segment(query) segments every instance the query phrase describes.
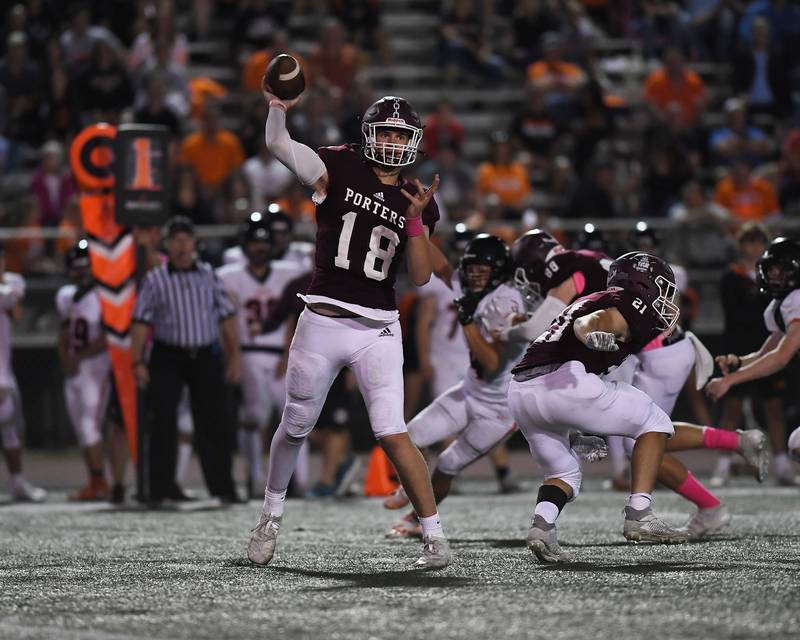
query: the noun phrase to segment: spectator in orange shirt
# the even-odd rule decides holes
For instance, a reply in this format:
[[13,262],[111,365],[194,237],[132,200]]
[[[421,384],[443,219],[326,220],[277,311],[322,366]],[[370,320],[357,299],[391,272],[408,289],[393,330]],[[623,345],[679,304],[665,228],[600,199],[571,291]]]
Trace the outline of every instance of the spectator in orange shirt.
[[780,209],[775,192],[770,183],[761,178],[752,176],[746,159],[741,158],[734,161],[730,174],[719,182],[716,189],[715,201],[722,206],[729,210],[734,218],[743,221],[749,220],[760,221],[780,214]]
[[495,134],[492,141],[491,160],[478,166],[477,183],[477,189],[480,195],[487,199],[493,196],[497,197],[504,209],[504,217],[518,217],[529,203],[531,194],[531,184],[525,168],[521,163],[513,161],[508,140],[504,134]]
[[578,106],[580,93],[586,84],[587,79],[585,73],[577,66],[563,60],[563,37],[554,31],[544,34],[542,41],[543,59],[532,63],[527,70],[527,76],[529,85],[543,96],[544,102],[548,110],[562,120],[576,113]]
[[707,96],[704,84],[700,77],[694,72],[686,68],[683,54],[677,48],[670,48],[665,52],[663,67],[652,72],[645,81],[644,97],[658,118],[662,120],[668,120],[667,113],[671,108],[677,108],[684,123],[690,126],[695,125],[700,112],[707,102]]
[[181,161],[192,166],[196,172],[204,189],[212,196],[216,195],[235,171],[243,164],[245,158],[241,142],[235,134],[219,127],[219,107],[215,102],[207,101],[203,110],[200,130],[187,136],[181,144],[180,157]]
[[323,85],[331,85],[346,93],[350,89],[362,66],[361,54],[355,46],[346,42],[346,33],[340,22],[335,19],[330,19],[325,22],[321,36],[320,43],[314,47],[309,56],[309,62],[315,81]]

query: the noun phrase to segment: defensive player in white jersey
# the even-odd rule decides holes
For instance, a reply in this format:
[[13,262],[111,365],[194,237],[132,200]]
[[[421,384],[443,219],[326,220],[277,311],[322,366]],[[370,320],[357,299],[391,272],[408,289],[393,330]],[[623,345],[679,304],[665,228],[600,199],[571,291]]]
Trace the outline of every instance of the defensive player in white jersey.
[[[314,247],[313,243],[293,239],[294,224],[292,220],[280,207],[277,203],[270,203],[262,214],[268,222],[272,238],[273,248],[272,259],[295,265],[303,272],[312,271],[314,264]],[[234,263],[243,264],[247,261],[242,246],[238,245],[225,250],[223,254],[223,261],[225,265]]]
[[0,440],[10,480],[10,494],[15,501],[32,502],[43,502],[47,495],[46,491],[29,483],[22,474],[21,437],[24,423],[18,386],[11,366],[11,339],[12,321],[21,319],[22,311],[21,303],[25,293],[25,282],[22,276],[5,270],[4,246],[0,241]]
[[318,153],[292,140],[286,128],[286,112],[297,100],[282,101],[265,92],[270,105],[266,126],[268,150],[314,190],[317,226],[315,267],[289,353],[287,373],[287,399],[283,417],[272,441],[264,506],[248,548],[248,557],[256,564],[266,564],[272,560],[282,520],[286,490],[301,447],[318,418],[331,384],[344,366],[352,370],[366,404],[373,431],[395,468],[419,516],[423,534],[423,553],[415,565],[423,569],[440,569],[450,564],[450,549],[442,528],[424,458],[409,438],[403,416],[402,342],[394,286],[398,266],[404,256],[411,281],[419,287],[431,277],[430,243],[428,237],[440,215],[432,197],[438,186],[438,176],[427,190],[419,181],[409,182],[400,174],[401,168],[414,163],[422,137],[422,121],[406,100],[390,95],[375,102],[363,113],[361,146],[346,145],[319,149]]
[[[785,368],[800,350],[800,241],[793,238],[780,237],[773,240],[757,264],[757,280],[763,291],[771,296],[772,300],[764,312],[764,321],[771,334],[758,351],[741,356],[733,354],[716,357],[723,373],[723,377],[712,380],[706,387],[706,392],[712,399],[717,400],[726,394],[730,387],[769,376]],[[784,442],[773,442],[774,466],[786,468],[789,464],[788,459],[790,453],[796,457],[800,452],[800,427],[789,436],[788,451]]]
[[[416,343],[420,370],[424,378],[430,381],[432,397],[436,398],[461,381],[469,367],[470,356],[466,340],[459,326],[453,291],[454,282],[435,277],[419,289],[419,302],[416,314]],[[519,486],[510,473],[507,448],[503,442],[488,454],[495,471],[499,492],[512,493],[519,490]],[[476,234],[467,230],[463,224],[458,224],[448,243],[447,257],[456,264],[469,244]],[[442,258],[452,278],[457,276]]]
[[[440,502],[448,495],[454,477],[511,435],[515,428],[507,406],[506,397],[511,369],[522,354],[526,344],[519,342],[508,342],[496,336],[509,328],[515,318],[525,312],[525,303],[519,291],[508,284],[513,269],[509,247],[499,237],[480,233],[467,246],[460,260],[456,280],[453,270],[441,254],[435,249],[434,267],[436,275],[452,288],[458,320],[469,348],[470,362],[463,379],[440,395],[408,424],[409,433],[416,446],[425,447],[452,437],[456,438],[440,455],[432,475],[432,483],[436,500]],[[390,537],[407,537],[421,535],[416,516],[413,512],[406,516],[386,534]],[[383,503],[388,508],[400,508],[409,502],[401,488]]]
[[242,403],[240,414],[240,448],[248,463],[248,493],[254,497],[257,486],[260,493],[265,481],[262,466],[263,453],[262,430],[266,428],[273,413],[282,413],[285,400],[285,377],[279,367],[283,357],[287,336],[286,322],[266,333],[264,327],[272,309],[279,301],[287,284],[301,275],[296,264],[272,259],[273,247],[270,225],[260,212],[253,212],[245,225],[240,239],[246,260],[244,264],[236,263],[223,266],[217,272],[223,287],[237,308],[237,319],[242,355],[242,375],[241,379]]
[[108,398],[110,365],[102,323],[101,303],[93,283],[87,240],[82,240],[70,249],[66,257],[68,273],[72,283],[62,286],[56,294],[56,305],[61,321],[57,347],[64,377],[64,395],[71,422],[83,454],[89,478],[86,485],[70,498],[81,501],[105,500],[109,498],[109,489],[104,475],[102,429]]

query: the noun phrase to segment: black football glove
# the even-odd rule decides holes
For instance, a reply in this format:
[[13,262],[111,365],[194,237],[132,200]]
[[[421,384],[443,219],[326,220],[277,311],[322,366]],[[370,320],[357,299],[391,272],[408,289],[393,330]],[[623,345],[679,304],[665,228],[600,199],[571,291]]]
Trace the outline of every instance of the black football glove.
[[480,297],[474,294],[468,293],[454,300],[455,305],[459,322],[462,326],[467,325],[473,322],[473,317],[478,304],[480,300]]

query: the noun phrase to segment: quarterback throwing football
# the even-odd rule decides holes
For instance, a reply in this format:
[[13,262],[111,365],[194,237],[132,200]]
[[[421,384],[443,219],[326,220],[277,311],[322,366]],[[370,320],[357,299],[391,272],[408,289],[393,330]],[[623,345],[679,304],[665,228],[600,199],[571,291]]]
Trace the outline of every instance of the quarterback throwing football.
[[373,432],[394,465],[419,518],[425,546],[415,566],[425,569],[438,569],[450,564],[450,550],[441,526],[424,458],[409,438],[403,415],[403,393],[401,328],[395,303],[394,281],[399,263],[405,255],[410,278],[418,286],[429,281],[432,271],[428,237],[440,215],[432,197],[438,186],[438,175],[428,190],[418,181],[405,181],[399,170],[414,163],[422,137],[422,125],[418,115],[404,98],[389,96],[374,102],[363,115],[361,147],[350,145],[322,148],[317,152],[291,139],[286,127],[286,112],[298,99],[282,101],[265,91],[269,106],[265,135],[268,149],[305,184],[314,188],[317,226],[315,265],[310,286],[303,298],[306,307],[299,318],[289,354],[286,380],[287,398],[282,418],[271,445],[266,491],[262,513],[248,546],[248,556],[255,564],[267,564],[272,559],[282,519],[286,492],[301,446],[316,423],[332,383],[342,368],[351,368],[366,403]]

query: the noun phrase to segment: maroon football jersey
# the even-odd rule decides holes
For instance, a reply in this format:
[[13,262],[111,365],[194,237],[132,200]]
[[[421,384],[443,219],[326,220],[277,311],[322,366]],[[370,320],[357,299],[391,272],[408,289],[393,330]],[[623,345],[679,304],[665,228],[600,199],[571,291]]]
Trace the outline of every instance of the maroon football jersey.
[[[415,193],[417,187],[401,178],[399,186],[382,184],[370,166],[352,146],[322,147],[318,152],[326,167],[329,180],[326,198],[316,209],[317,234],[316,239],[315,269],[308,294],[322,296],[375,309],[396,310],[394,287],[397,269],[404,256],[407,239],[404,214],[410,204],[400,189]],[[423,222],[431,232],[440,216],[436,204],[432,198],[422,214]]]
[[[599,292],[580,298],[569,306],[554,320],[549,329],[531,344],[521,362],[514,368],[513,374],[534,367],[563,363],[575,360],[584,364],[586,371],[600,375],[606,372],[612,367],[620,365],[627,356],[637,353],[647,344],[663,331],[658,325],[658,320],[648,304],[638,297],[624,290],[614,289]],[[577,318],[588,315],[596,311],[615,307],[623,316],[629,325],[631,340],[625,343],[616,342],[620,350],[611,352],[596,351],[589,348],[574,335],[574,323]]]
[[607,283],[608,269],[612,259],[603,253],[586,250],[572,251],[568,250],[556,255],[545,264],[544,279],[542,286],[542,295],[546,295],[549,290],[558,286],[577,273],[583,274],[584,287],[576,293],[575,299],[607,289]]

